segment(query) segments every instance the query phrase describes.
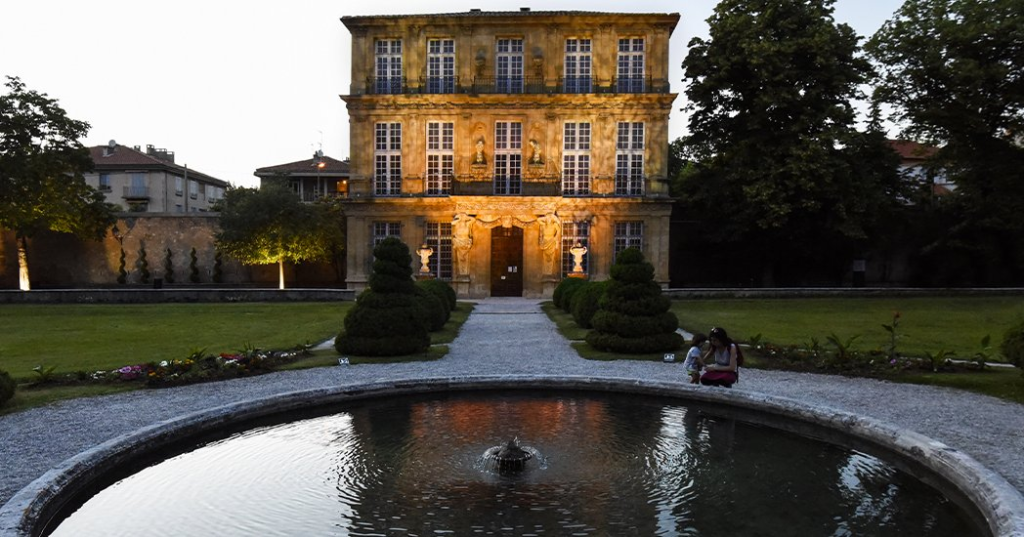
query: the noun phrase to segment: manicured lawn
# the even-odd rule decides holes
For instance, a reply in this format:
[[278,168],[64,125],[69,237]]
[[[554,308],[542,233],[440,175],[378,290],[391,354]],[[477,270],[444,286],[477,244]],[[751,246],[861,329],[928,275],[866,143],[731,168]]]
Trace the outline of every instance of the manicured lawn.
[[[723,326],[738,339],[745,342],[758,333],[767,340],[782,345],[805,345],[815,336],[823,347],[828,347],[825,337],[834,332],[844,340],[855,334],[864,334],[855,343],[859,350],[884,349],[888,343],[888,333],[880,325],[891,323],[894,309],[902,312],[899,332],[906,335],[898,343],[898,351],[905,355],[949,349],[956,349],[961,357],[968,357],[981,350],[980,339],[986,334],[992,334],[991,346],[995,349],[1007,328],[1024,317],[1024,299],[977,297],[972,298],[830,299],[710,299],[674,301],[672,307],[685,330],[706,332],[713,326]],[[913,369],[885,376],[889,381],[950,387],[984,394],[1024,404],[1024,376],[1018,368],[990,367],[983,370],[962,367],[937,373]],[[659,360],[661,355],[618,355],[597,351],[583,341],[588,331],[577,326],[571,316],[548,302],[542,306],[563,336],[573,341],[572,345],[583,358],[598,360],[630,359]],[[752,351],[748,356],[747,367],[774,367]],[[831,371],[812,367],[806,370],[827,374]]]
[[[54,374],[110,370],[128,365],[186,358],[192,349],[206,349],[207,353],[236,352],[248,346],[269,350],[289,349],[299,345],[319,343],[335,336],[353,302],[333,303],[309,303],[177,304],[144,305],[16,305],[0,306],[0,322],[5,332],[0,341],[0,368],[9,372],[22,384],[11,401],[1,409],[0,413],[14,412],[64,399],[96,396],[143,388],[141,383],[107,384],[31,385],[40,378],[31,370],[37,366],[54,367]],[[431,334],[432,348],[419,355],[389,358],[351,357],[351,364],[433,360],[442,358],[473,309],[473,304],[460,302],[443,329]],[[285,370],[338,365],[338,355],[333,348],[317,350],[279,368]]]
[[900,311],[898,351],[906,356],[923,356],[927,352],[934,354],[944,349],[954,352],[956,357],[969,358],[983,350],[980,341],[987,335],[991,336],[991,348],[997,350],[1007,328],[1024,320],[1024,297],[1010,297],[807,298],[803,299],[690,299],[673,301],[672,311],[678,316],[682,328],[690,332],[707,332],[713,325],[725,328],[733,338],[744,342],[761,333],[762,340],[781,345],[808,345],[814,337],[824,346],[828,335],[834,333],[843,341],[853,336],[860,336],[853,342],[853,349],[863,351],[889,348],[889,334],[881,325],[893,323],[893,312]]
[[205,349],[210,353],[235,352],[248,345],[266,349],[287,349],[302,344],[315,344],[333,337],[342,326],[342,321],[353,302],[255,303],[108,305],[0,305],[0,367],[22,382],[35,379],[32,369],[37,366],[54,367],[56,373],[108,370],[132,364],[185,358],[194,349]]

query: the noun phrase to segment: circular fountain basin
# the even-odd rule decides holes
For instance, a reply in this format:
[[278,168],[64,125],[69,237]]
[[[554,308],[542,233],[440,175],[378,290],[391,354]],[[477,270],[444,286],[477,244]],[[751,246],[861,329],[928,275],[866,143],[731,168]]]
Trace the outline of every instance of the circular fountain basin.
[[[0,525],[19,509],[11,535],[202,535],[340,535],[506,534],[653,535],[825,534],[830,535],[1021,535],[1021,496],[1004,481],[963,454],[931,440],[858,417],[751,394],[670,384],[637,384],[635,380],[466,378],[375,384],[353,389],[315,390],[229,406],[154,426],[82,454],[18,494],[0,513]],[[489,447],[517,435],[531,450],[531,467],[513,474],[493,470],[484,455]]]

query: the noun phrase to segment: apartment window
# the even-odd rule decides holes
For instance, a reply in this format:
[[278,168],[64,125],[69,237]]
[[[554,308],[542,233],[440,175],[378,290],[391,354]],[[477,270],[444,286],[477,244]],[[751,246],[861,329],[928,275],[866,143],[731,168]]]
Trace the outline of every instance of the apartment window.
[[402,64],[402,42],[398,39],[380,39],[375,42],[376,94],[402,94],[403,85]]
[[398,222],[373,222],[373,233],[372,238],[373,242],[372,246],[375,247],[386,238],[391,237],[401,238],[401,224]]
[[496,46],[497,55],[495,77],[496,89],[497,93],[523,93],[524,89],[523,39],[498,39]]
[[183,177],[175,177],[175,196],[182,196],[184,191],[183,188]]
[[430,258],[429,266],[431,273],[437,278],[443,280],[452,280],[452,222],[427,222],[425,232],[425,242],[434,252]]
[[181,203],[177,203],[176,205],[175,203],[175,212],[178,213],[183,213],[184,211],[183,205]]
[[[574,258],[570,251],[575,245],[579,244],[589,249],[590,224],[585,222],[562,221],[562,246],[561,250],[562,254],[562,272],[563,276],[573,272],[574,264]],[[589,273],[589,262],[590,254],[583,256],[582,264],[584,273]]]
[[568,122],[564,124],[563,134],[562,195],[582,195],[590,193],[590,159],[591,137],[591,124],[587,122]]
[[642,250],[643,236],[643,221],[627,221],[625,222],[619,222],[615,223],[614,234],[614,255],[617,256],[622,251],[630,247],[634,247]]
[[455,93],[455,39],[429,39],[428,44],[427,67],[427,93]]
[[643,168],[644,150],[644,122],[619,122],[617,130],[616,153],[615,194],[629,196],[642,195],[644,184]]
[[454,122],[427,122],[427,152],[426,195],[450,195],[452,178],[454,175]]
[[376,123],[375,128],[375,164],[374,187],[375,196],[392,196],[401,194],[401,172],[402,168],[401,143],[401,123]]
[[644,62],[645,50],[645,40],[641,38],[623,38],[619,40],[617,68],[617,91],[627,93],[643,93],[645,84]]
[[204,185],[205,187],[205,196],[207,200],[211,200],[215,199],[215,193],[213,185]]
[[197,199],[198,197],[199,186],[197,182],[193,180],[189,180],[189,197],[192,199]]
[[569,93],[592,93],[592,69],[591,40],[587,38],[570,38],[565,41],[564,76],[564,92]]
[[522,181],[522,124],[518,122],[496,122],[495,128],[494,171],[494,193],[500,195],[521,195]]
[[109,174],[99,174],[99,191],[110,191],[111,189],[110,178]]

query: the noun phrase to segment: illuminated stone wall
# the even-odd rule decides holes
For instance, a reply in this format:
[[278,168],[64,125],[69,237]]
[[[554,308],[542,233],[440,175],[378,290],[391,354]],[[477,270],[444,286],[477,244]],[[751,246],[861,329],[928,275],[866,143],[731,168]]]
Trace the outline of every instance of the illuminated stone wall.
[[[548,297],[562,277],[560,230],[553,233],[560,246],[556,256],[543,248],[550,238],[541,231],[546,220],[584,222],[590,225],[590,278],[606,280],[612,260],[615,223],[643,222],[642,250],[655,267],[657,282],[668,285],[669,217],[671,210],[667,183],[668,120],[676,95],[668,92],[669,59],[669,37],[679,18],[677,14],[612,14],[521,11],[375,17],[343,17],[352,35],[352,84],[349,95],[344,95],[350,118],[351,159],[350,198],[345,209],[348,222],[348,285],[356,290],[365,287],[372,264],[373,223],[394,222],[401,224],[401,238],[413,251],[423,241],[427,222],[452,222],[462,213],[471,219],[472,245],[464,255],[455,257],[453,284],[462,296],[489,297],[494,282],[490,236],[495,227],[517,227],[523,231],[523,296]],[[495,123],[516,121],[522,125],[522,192],[518,195],[493,195]],[[454,175],[450,194],[430,197],[425,192],[427,161],[427,124],[433,122],[454,123]],[[391,196],[374,195],[375,127],[381,123],[401,123],[401,192]],[[566,194],[561,190],[565,123],[589,123],[591,131],[589,192]],[[643,186],[640,194],[617,195],[615,185],[618,125],[623,122],[643,124]],[[501,38],[523,39],[523,92],[501,93],[496,81],[496,41]],[[432,39],[454,40],[455,88],[449,93],[433,93],[427,78],[427,42]],[[588,93],[575,93],[565,81],[566,39],[590,39],[592,69]],[[644,39],[644,75],[641,89],[623,90],[616,76],[619,39]],[[402,87],[383,91],[375,83],[375,44],[380,40],[402,41]]]

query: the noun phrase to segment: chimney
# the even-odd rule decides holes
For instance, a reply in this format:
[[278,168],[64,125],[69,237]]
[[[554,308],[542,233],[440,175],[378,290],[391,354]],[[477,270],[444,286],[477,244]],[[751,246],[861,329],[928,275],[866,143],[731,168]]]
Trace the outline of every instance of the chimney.
[[530,12],[532,8],[528,7],[521,7],[520,10],[520,12]]
[[160,160],[171,163],[173,164],[175,159],[173,151],[169,151],[164,148],[157,148],[151,144],[147,144],[146,149],[146,154],[154,157]]
[[472,13],[477,13],[481,12],[481,9],[479,8],[471,8],[470,11]]

